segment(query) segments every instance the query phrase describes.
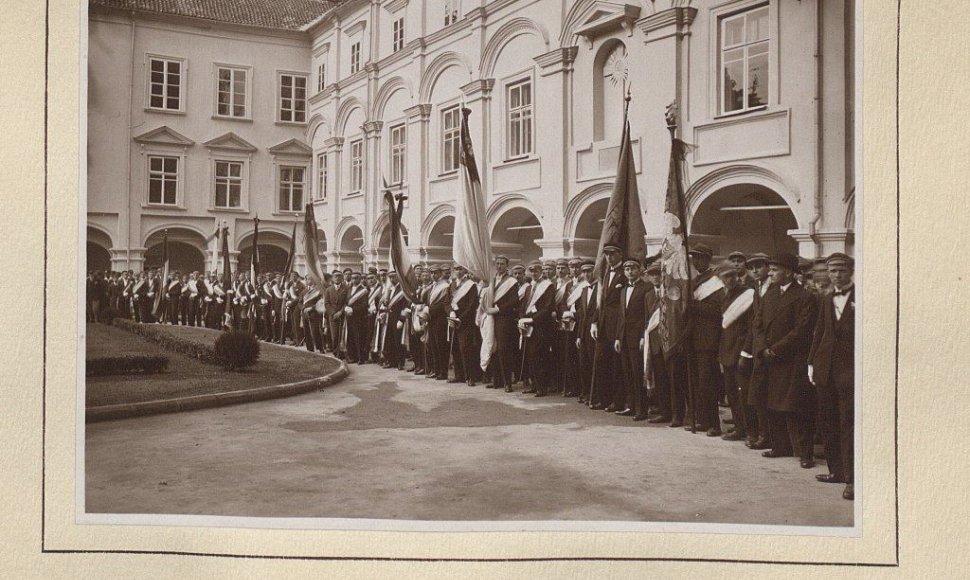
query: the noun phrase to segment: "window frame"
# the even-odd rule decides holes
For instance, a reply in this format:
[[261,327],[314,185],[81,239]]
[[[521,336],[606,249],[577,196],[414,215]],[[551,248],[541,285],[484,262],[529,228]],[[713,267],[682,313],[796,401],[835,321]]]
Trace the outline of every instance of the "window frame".
[[[185,155],[168,151],[154,150],[146,151],[144,163],[145,177],[144,182],[145,186],[144,207],[171,209],[180,209],[184,208],[183,199],[184,165]],[[175,199],[173,203],[165,203],[164,184],[169,181],[165,179],[164,162],[162,173],[161,201],[156,202],[151,200],[151,185],[153,177],[152,162],[154,158],[167,159],[174,159],[176,163],[176,169],[174,173],[175,193]]]
[[349,54],[350,56],[350,75],[358,73],[361,69],[361,40],[357,40],[351,43]]
[[329,153],[325,152],[321,152],[316,156],[317,166],[317,190],[315,200],[327,202],[329,190]]
[[460,0],[445,0],[444,5],[446,9],[446,14],[444,24],[445,27],[450,26],[461,20],[461,4]]
[[[277,75],[276,98],[276,111],[277,123],[293,125],[306,125],[308,117],[309,107],[309,97],[308,93],[309,83],[309,74],[304,72],[286,71],[278,71]],[[293,117],[289,120],[283,118],[283,114],[284,110],[283,105],[283,81],[284,77],[290,77],[293,81],[292,88],[294,92],[289,99],[293,101],[291,111]],[[296,84],[295,79],[302,78],[304,82],[303,108],[303,121],[295,120],[297,110],[296,105],[297,100],[295,97]]]
[[404,49],[405,43],[405,18],[402,16],[393,21],[392,26],[392,54]]
[[[308,167],[306,163],[283,161],[276,164],[276,186],[275,190],[274,203],[279,214],[299,214],[303,212],[303,208],[306,201]],[[286,170],[301,170],[303,178],[300,182],[292,180],[284,181],[282,173]],[[300,184],[300,189],[301,199],[296,209],[293,209],[293,185]],[[289,208],[284,207],[281,203],[281,195],[284,184],[291,184],[288,193]]]
[[321,61],[317,66],[316,76],[317,78],[317,92],[323,91],[326,87],[326,61]]
[[[244,65],[236,65],[217,62],[213,64],[213,82],[214,86],[213,117],[223,120],[252,121],[252,67]],[[242,116],[219,114],[219,87],[220,79],[219,74],[221,69],[227,69],[234,72],[244,72],[246,76],[243,99],[244,114]],[[229,83],[234,83],[234,77]],[[230,104],[231,108],[235,104]],[[234,93],[230,92],[231,97]]]
[[[536,130],[535,113],[535,90],[536,86],[531,71],[509,79],[505,82],[504,123],[503,155],[504,161],[511,161],[529,158],[535,155]],[[513,153],[512,148],[512,135],[513,113],[528,111],[529,138],[526,143],[520,131],[519,146],[527,146],[527,150],[523,150]],[[530,102],[527,107],[521,106],[514,112],[512,108],[512,91],[525,85],[529,85]]]
[[[778,98],[780,78],[778,53],[779,39],[779,27],[776,0],[737,0],[724,5],[709,8],[709,53],[711,76],[708,77],[709,85],[709,118],[715,119],[728,118],[774,110],[779,104]],[[724,111],[722,42],[724,23],[730,19],[767,7],[767,40],[757,42],[767,42],[767,73],[766,104],[733,111]],[[747,72],[745,63],[745,76]]]
[[[168,56],[152,53],[145,53],[145,111],[169,114],[184,114],[186,110],[188,64],[187,58]],[[165,63],[163,91],[163,100],[166,104],[168,99],[167,92],[168,63],[179,63],[179,83],[178,98],[179,104],[178,108],[156,107],[152,105],[152,63],[155,59]]]
[[[449,175],[457,172],[460,168],[460,143],[461,121],[461,108],[460,104],[450,104],[452,105],[442,106],[440,113],[440,127],[439,142],[440,146],[439,167],[439,175]],[[451,148],[454,152],[453,167],[447,166],[446,153]],[[455,114],[456,122],[456,126],[452,128],[447,127],[446,120],[450,114]],[[455,144],[453,147],[449,145],[453,140]]]
[[[365,155],[363,138],[358,137],[351,140],[349,144],[349,153],[348,157],[349,163],[349,180],[348,197],[363,193],[364,179],[364,159]],[[355,156],[354,149],[359,147],[359,155]]]
[[[390,176],[389,185],[401,186],[406,180],[407,170],[407,123],[399,122],[390,127],[388,135],[388,164]],[[400,134],[404,136],[399,143],[395,143],[395,134]],[[399,166],[399,174],[395,176],[395,168]]]
[[[210,211],[230,211],[234,212],[245,211],[248,206],[248,165],[246,159],[230,156],[221,155],[212,157],[211,168],[211,184]],[[240,166],[239,177],[234,179],[231,175],[225,177],[227,185],[233,181],[239,182],[239,202],[237,206],[228,205],[230,196],[227,188],[227,205],[218,205],[218,197],[220,178],[218,168],[220,163],[235,164]]]

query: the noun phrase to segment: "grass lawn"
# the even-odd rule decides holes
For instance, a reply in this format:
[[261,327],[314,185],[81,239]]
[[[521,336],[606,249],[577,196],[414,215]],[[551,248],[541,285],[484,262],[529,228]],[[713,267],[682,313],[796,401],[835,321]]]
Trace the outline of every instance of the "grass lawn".
[[[86,378],[86,407],[94,407],[123,403],[131,403],[248,389],[312,379],[337,370],[339,363],[330,358],[296,349],[261,343],[259,362],[245,371],[226,371],[217,365],[206,364],[187,356],[168,351],[140,336],[117,328],[100,324],[86,324],[86,354],[88,358],[129,354],[162,355],[169,358],[168,370],[159,374],[143,375],[139,374],[90,377]],[[196,340],[213,343],[220,331],[187,327],[160,327],[170,332]]]

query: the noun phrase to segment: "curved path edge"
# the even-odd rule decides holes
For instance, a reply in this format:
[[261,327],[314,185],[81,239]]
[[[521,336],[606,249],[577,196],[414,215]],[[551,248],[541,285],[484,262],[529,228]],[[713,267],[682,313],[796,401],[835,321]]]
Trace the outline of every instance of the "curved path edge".
[[347,377],[350,371],[345,362],[335,358],[341,364],[337,369],[322,376],[302,381],[242,390],[140,402],[99,406],[86,409],[86,423],[91,423],[167,413],[171,413],[240,404],[304,394],[336,384]]

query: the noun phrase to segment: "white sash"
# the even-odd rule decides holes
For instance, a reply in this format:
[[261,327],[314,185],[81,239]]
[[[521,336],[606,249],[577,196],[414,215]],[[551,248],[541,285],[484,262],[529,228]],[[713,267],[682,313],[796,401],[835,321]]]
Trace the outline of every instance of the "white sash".
[[348,299],[347,306],[351,306],[353,304],[362,297],[368,293],[367,289],[368,288],[364,287]]
[[561,301],[565,294],[565,290],[569,283],[569,281],[564,281],[558,285],[555,298],[555,302],[558,304]]
[[530,286],[529,284],[523,284],[519,286],[518,291],[518,295],[520,300],[522,299]]
[[467,278],[458,288],[455,292],[452,299],[451,306],[452,310],[457,310],[459,301],[471,290],[471,288],[475,285],[473,281]]
[[176,284],[179,284],[180,282],[176,280],[176,281],[171,282],[168,288],[169,292],[170,291],[174,288]]
[[494,298],[495,303],[504,296],[510,289],[516,285],[517,281],[513,276],[507,276],[505,280],[496,288]]
[[213,292],[213,287],[209,280],[204,280],[203,282],[208,294],[212,294]]
[[754,297],[754,289],[749,289],[745,290],[739,295],[734,300],[723,313],[722,318],[722,328],[726,329],[739,319],[743,314],[749,310],[753,303]]
[[319,289],[314,288],[314,289],[306,293],[303,298],[303,303],[305,304],[314,298],[320,295]]
[[724,287],[724,286],[719,277],[715,276],[712,276],[695,289],[693,295],[695,300],[700,301],[705,299],[719,290]]
[[188,281],[188,287],[191,294],[198,294],[198,290],[197,281],[193,280]]
[[647,325],[646,332],[648,334],[650,333],[658,327],[660,322],[660,308],[655,309],[650,318]]
[[134,286],[131,291],[132,294],[137,293],[137,291],[145,284],[144,280],[139,280]]
[[392,296],[388,304],[388,308],[395,306],[404,296],[403,290],[399,290]]
[[217,284],[216,284],[212,286],[212,292],[219,296],[224,296],[225,294],[224,290],[222,289],[221,285]]
[[429,297],[428,303],[431,304],[436,303],[446,289],[449,288],[449,284],[445,282],[440,282],[433,287],[432,288]]
[[582,292],[585,288],[590,287],[588,281],[583,280],[576,284],[567,299],[567,307],[572,307],[578,300],[581,296]]
[[537,283],[534,289],[529,305],[527,309],[527,313],[532,310],[533,310],[537,302],[549,287],[552,283],[549,279],[544,279]]
[[272,289],[273,295],[276,299],[280,300],[284,299],[284,292],[280,292],[280,284],[276,284],[272,286]]

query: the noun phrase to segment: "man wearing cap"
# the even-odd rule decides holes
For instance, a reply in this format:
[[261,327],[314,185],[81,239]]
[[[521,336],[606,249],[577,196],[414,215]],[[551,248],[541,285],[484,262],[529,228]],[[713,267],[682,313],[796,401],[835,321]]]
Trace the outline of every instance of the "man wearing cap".
[[568,261],[569,277],[562,302],[557,304],[557,311],[560,324],[561,353],[559,358],[562,377],[562,385],[563,395],[571,397],[579,395],[581,387],[579,365],[579,353],[576,345],[577,331],[576,333],[577,322],[575,316],[575,305],[588,282],[581,275],[582,259],[574,257]]
[[380,335],[383,330],[378,318],[381,302],[383,298],[383,287],[379,282],[376,268],[371,267],[366,279],[366,285],[368,289],[368,306],[365,329],[365,342],[367,349],[365,356],[365,362],[380,362]]
[[395,369],[402,369],[404,364],[402,339],[403,333],[407,331],[407,321],[402,313],[407,305],[403,290],[400,285],[397,272],[391,271],[387,273],[388,287],[388,298],[383,305],[385,330],[382,348],[382,355],[385,367]]
[[428,374],[430,366],[425,342],[426,320],[421,317],[424,309],[427,284],[431,279],[430,272],[421,264],[417,264],[414,269],[417,282],[416,293],[416,300],[407,304],[402,310],[401,314],[404,324],[403,333],[407,333],[407,338],[402,337],[402,342],[406,342],[410,356],[413,361],[413,367],[407,371],[420,375]]
[[519,309],[517,314],[517,328],[519,333],[518,348],[519,363],[517,367],[517,379],[526,387],[525,392],[534,393],[534,382],[535,378],[532,372],[535,362],[532,358],[534,348],[528,348],[529,339],[534,329],[524,327],[518,321],[526,317],[526,312],[531,302],[535,286],[542,277],[542,261],[534,260],[527,265],[527,275],[523,276],[523,281],[518,290],[519,296]]
[[724,435],[723,439],[731,441],[740,441],[747,436],[745,417],[741,396],[741,382],[744,377],[739,378],[737,370],[743,347],[750,331],[751,308],[754,301],[755,290],[741,284],[737,265],[729,260],[718,267],[716,272],[725,288],[725,294],[722,303],[722,327],[719,344],[718,359],[722,372],[724,385],[734,424],[734,430]]
[[662,271],[661,260],[655,259],[650,261],[646,269],[647,286],[646,291],[646,317],[647,315],[645,354],[649,359],[648,367],[653,388],[653,400],[656,416],[649,419],[649,423],[670,423],[673,418],[672,396],[670,384],[669,374],[664,356],[660,334],[660,300],[659,293],[662,280]]
[[323,352],[323,348],[322,339],[320,331],[320,322],[322,317],[317,307],[322,298],[322,294],[317,284],[312,279],[308,278],[307,288],[302,297],[301,311],[305,340],[305,345],[308,351],[313,352]]
[[595,369],[590,404],[593,409],[614,412],[622,409],[617,407],[618,401],[625,392],[622,388],[622,375],[620,359],[614,348],[614,341],[617,334],[623,290],[626,284],[623,272],[621,248],[607,244],[603,248],[606,264],[606,270],[601,278],[601,287],[597,297],[598,303],[597,318],[591,328],[591,334],[596,342],[596,347],[594,364]]
[[578,388],[579,402],[588,403],[591,395],[593,364],[596,342],[591,334],[591,329],[597,317],[597,303],[596,296],[598,283],[593,277],[595,263],[591,260],[586,260],[581,266],[581,281],[579,285],[580,295],[573,305],[574,315],[577,322],[575,335],[576,346],[578,350]]
[[348,289],[344,282],[344,276],[342,271],[335,269],[332,273],[332,285],[324,292],[325,310],[329,318],[328,323],[330,331],[333,353],[339,358],[344,359],[346,355],[343,337],[345,318],[344,308],[348,297]]
[[806,372],[818,303],[810,293],[793,280],[798,268],[798,258],[791,254],[779,254],[768,260],[772,286],[765,295],[762,310],[754,312],[753,331],[753,345],[755,356],[761,360],[765,368],[765,397],[772,448],[762,454],[767,458],[798,456],[803,468],[813,468],[813,421],[816,405]]
[[515,348],[517,342],[516,323],[519,308],[518,279],[508,274],[509,259],[503,255],[498,255],[494,257],[496,273],[492,285],[493,306],[485,309],[486,314],[493,316],[496,351],[489,364],[492,380],[489,388],[504,389],[508,392],[512,392],[513,373],[517,371]]
[[449,362],[448,324],[447,320],[451,298],[449,281],[444,275],[444,270],[439,264],[430,268],[433,284],[428,292],[427,299],[428,325],[428,342],[433,368],[428,370],[434,373],[434,378],[447,381]]
[[347,292],[347,302],[344,308],[345,330],[347,357],[349,363],[365,364],[367,353],[367,345],[365,341],[367,318],[367,304],[368,288],[363,284],[361,274],[353,271],[350,278],[350,286]]
[[529,373],[533,382],[533,387],[523,392],[528,393],[534,392],[536,397],[544,397],[552,388],[556,377],[553,356],[553,343],[555,339],[555,283],[553,279],[555,272],[555,261],[549,260],[542,264],[540,278],[534,282],[529,301],[526,307],[524,317],[519,319],[519,328],[524,332],[526,355],[530,368]]
[[557,385],[561,387],[563,396],[570,390],[567,385],[566,356],[568,352],[569,329],[563,325],[562,316],[567,308],[566,301],[572,286],[572,282],[569,272],[568,259],[559,257],[555,262],[555,268],[554,281],[556,289],[554,303],[554,319],[555,325],[554,338],[552,344],[552,360],[554,365],[551,376]]
[[689,256],[694,272],[692,279],[693,302],[691,304],[690,331],[693,365],[692,385],[694,392],[694,417],[697,431],[706,431],[709,437],[722,435],[717,402],[717,390],[721,379],[717,359],[721,327],[721,306],[724,296],[724,287],[711,265],[713,250],[705,244],[699,243],[690,248]]
[[448,317],[452,337],[451,344],[451,354],[454,360],[455,378],[449,382],[458,383],[465,382],[469,386],[474,386],[479,376],[480,351],[476,347],[476,335],[479,331],[476,320],[480,297],[477,286],[465,268],[459,264],[455,264],[454,271],[458,278],[458,284],[450,298],[450,311]]
[[854,260],[844,253],[833,253],[826,261],[832,285],[832,292],[820,300],[820,310],[809,355],[808,377],[816,387],[819,407],[819,415],[829,473],[815,476],[821,482],[846,483],[842,496],[848,500],[854,499],[854,387],[855,289],[852,281]]
[[755,290],[748,335],[744,343],[737,369],[740,383],[741,399],[744,406],[747,437],[746,446],[755,450],[764,450],[770,448],[770,435],[764,395],[765,385],[765,374],[761,358],[754,358],[753,339],[753,321],[756,313],[762,310],[765,296],[771,286],[771,280],[768,274],[768,256],[763,253],[757,253],[747,257],[748,285]]
[[832,282],[828,271],[827,258],[817,258],[814,262],[811,275],[815,294],[823,298],[831,294],[832,290]]
[[622,294],[620,305],[620,319],[616,331],[614,348],[620,356],[623,379],[624,393],[614,399],[620,401],[622,409],[616,413],[624,416],[633,415],[634,421],[642,421],[648,419],[643,380],[643,349],[645,345],[645,331],[647,320],[646,284],[641,280],[640,274],[641,266],[638,260],[628,259],[623,264],[624,272],[627,282]]

